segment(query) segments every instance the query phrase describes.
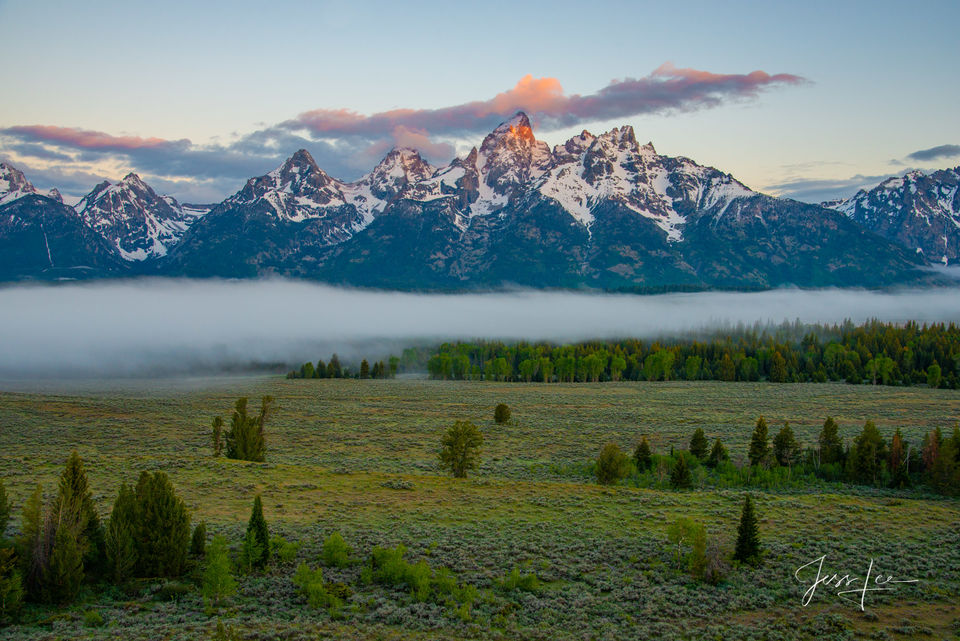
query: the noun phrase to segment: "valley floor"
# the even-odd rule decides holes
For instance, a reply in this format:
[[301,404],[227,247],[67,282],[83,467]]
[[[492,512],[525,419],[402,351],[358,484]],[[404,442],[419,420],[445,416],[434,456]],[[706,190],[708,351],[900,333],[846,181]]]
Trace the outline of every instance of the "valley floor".
[[[205,520],[210,534],[225,534],[236,547],[242,539],[254,494],[261,494],[271,532],[302,543],[297,560],[239,580],[241,589],[219,616],[244,638],[475,639],[948,639],[960,633],[960,501],[916,490],[890,491],[839,484],[810,488],[750,491],[756,502],[765,557],[760,568],[738,567],[718,587],[699,583],[676,565],[666,529],[680,516],[690,516],[732,551],[745,488],[679,490],[597,486],[587,470],[604,443],[613,441],[629,452],[644,434],[655,451],[686,448],[693,430],[702,426],[710,442],[721,437],[734,460],[745,458],[755,419],[764,414],[773,434],[787,420],[803,446],[813,443],[826,415],[833,415],[848,441],[872,418],[886,438],[898,427],[915,447],[925,432],[938,426],[947,432],[960,417],[960,392],[945,390],[817,384],[682,383],[512,384],[398,380],[293,380],[249,377],[179,385],[174,382],[51,393],[0,392],[0,473],[16,509],[9,535],[18,525],[20,507],[37,480],[52,494],[65,459],[74,447],[83,457],[101,516],[106,516],[121,481],[134,482],[141,470],[165,469],[196,521]],[[216,624],[195,591],[168,602],[157,598],[159,582],[130,593],[108,592],[62,610],[28,607],[21,624],[0,630],[0,639],[192,639],[206,636]],[[374,546],[406,545],[409,559],[447,567],[481,594],[466,615],[445,603],[415,601],[406,590],[362,583],[362,563],[341,570],[324,568],[326,580],[346,583],[353,591],[338,619],[308,605],[289,581],[300,560],[316,565],[322,539],[337,530],[364,560]],[[209,426],[214,415],[228,416],[237,397],[250,396],[252,406],[264,393],[276,397],[276,411],[269,421],[267,463],[240,462],[212,457]],[[805,608],[795,570],[825,554],[824,571],[862,575],[873,558],[875,571],[918,582],[899,584],[896,591],[867,593],[864,611],[823,586]],[[483,431],[482,465],[468,479],[452,479],[437,469],[440,435],[456,420],[473,420]],[[540,577],[537,591],[503,590],[497,583],[514,568]],[[493,423],[493,407],[501,402],[509,404],[514,418],[507,426]],[[84,628],[83,614],[94,608],[104,617],[105,627]]]

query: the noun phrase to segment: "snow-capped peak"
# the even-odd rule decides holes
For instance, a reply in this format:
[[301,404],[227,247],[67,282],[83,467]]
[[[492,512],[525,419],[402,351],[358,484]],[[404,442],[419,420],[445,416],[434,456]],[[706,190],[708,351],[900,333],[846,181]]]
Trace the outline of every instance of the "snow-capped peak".
[[194,210],[185,211],[173,197],[161,197],[135,173],[131,172],[115,185],[106,180],[99,184],[75,205],[75,209],[87,225],[95,230],[114,246],[123,259],[130,261],[141,261],[154,257],[164,256],[173,245],[177,243],[193,221],[206,212]]
[[23,173],[11,165],[4,163],[0,163],[0,204],[4,204],[12,201],[24,196],[37,193],[36,189],[26,178]]

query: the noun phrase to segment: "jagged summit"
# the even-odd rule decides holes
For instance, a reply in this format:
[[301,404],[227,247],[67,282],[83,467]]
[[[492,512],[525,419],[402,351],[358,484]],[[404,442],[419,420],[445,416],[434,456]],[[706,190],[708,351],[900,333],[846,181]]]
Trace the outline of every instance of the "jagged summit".
[[28,181],[23,173],[8,163],[0,163],[0,204],[10,202],[24,196],[37,193],[36,188]]
[[910,171],[899,177],[888,178],[872,189],[860,191],[850,199],[821,204],[839,211],[866,228],[890,240],[905,246],[922,255],[929,261],[950,264],[960,259],[960,167],[940,170],[928,174],[919,170]]

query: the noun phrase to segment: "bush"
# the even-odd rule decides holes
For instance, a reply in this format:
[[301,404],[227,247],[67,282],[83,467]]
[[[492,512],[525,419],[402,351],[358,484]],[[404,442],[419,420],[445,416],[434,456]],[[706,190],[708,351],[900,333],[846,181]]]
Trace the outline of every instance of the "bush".
[[627,475],[629,469],[628,460],[626,456],[615,443],[608,443],[601,451],[596,463],[596,474],[598,483],[605,485],[614,485]]
[[101,614],[95,610],[89,610],[84,613],[84,625],[87,627],[101,627],[105,625],[105,622]]
[[286,564],[290,563],[295,560],[300,548],[300,543],[294,543],[288,542],[283,536],[276,536],[271,538],[270,544],[271,550],[271,554],[279,563]]
[[511,410],[506,404],[502,403],[495,406],[494,419],[496,424],[504,424],[510,421],[511,415]]
[[499,586],[505,591],[514,591],[516,590],[530,592],[536,592],[539,588],[539,580],[534,571],[527,574],[522,574],[519,568],[515,567],[499,582]]
[[177,601],[184,596],[194,591],[194,586],[190,584],[177,581],[165,582],[155,596],[156,600],[161,601]]
[[342,584],[325,584],[323,580],[323,574],[321,569],[312,570],[306,563],[300,563],[292,579],[293,584],[297,587],[301,595],[305,596],[309,605],[314,608],[327,608],[332,615],[342,606],[342,600],[338,595],[350,593],[348,587],[345,591],[339,586],[347,587]]
[[321,554],[321,558],[324,564],[328,566],[342,568],[347,567],[351,561],[352,549],[338,532],[333,532],[324,541]]

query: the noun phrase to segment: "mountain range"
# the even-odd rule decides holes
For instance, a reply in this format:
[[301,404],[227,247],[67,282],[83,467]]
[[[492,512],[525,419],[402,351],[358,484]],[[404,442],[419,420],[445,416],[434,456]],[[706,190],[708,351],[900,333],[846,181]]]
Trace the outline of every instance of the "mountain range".
[[512,287],[642,290],[652,288],[764,288],[784,285],[876,287],[933,280],[930,262],[949,263],[960,258],[960,168],[891,179],[848,200],[814,205],[757,193],[727,174],[685,158],[659,155],[651,144],[640,145],[629,125],[596,136],[586,131],[552,148],[535,137],[527,116],[520,112],[486,136],[479,147],[441,167],[433,167],[412,149],[395,149],[358,182],[342,182],[323,171],[306,150],[297,151],[277,169],[249,180],[239,191],[216,205],[189,205],[157,194],[134,173],[115,184],[103,182],[71,208],[54,192],[40,194],[15,167],[0,163],[0,280],[120,277],[143,275],[240,278],[281,275],[355,286],[425,290],[470,290]]

